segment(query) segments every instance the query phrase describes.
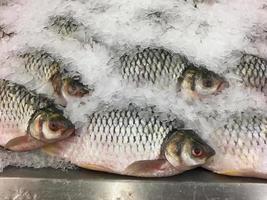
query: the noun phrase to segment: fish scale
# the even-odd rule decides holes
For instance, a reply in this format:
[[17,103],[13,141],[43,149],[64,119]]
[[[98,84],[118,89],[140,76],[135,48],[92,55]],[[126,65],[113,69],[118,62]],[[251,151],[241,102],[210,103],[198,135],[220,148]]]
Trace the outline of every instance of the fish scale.
[[19,55],[22,59],[23,59],[25,68],[29,74],[30,73],[33,74],[33,75],[38,77],[38,79],[45,81],[49,81],[54,75],[60,73],[60,62],[59,62],[48,53],[42,50],[38,50],[40,51],[34,51],[30,53],[26,53]]
[[146,48],[141,50],[135,54],[125,54],[120,57],[121,68],[123,77],[130,80],[137,82],[147,82],[155,83],[163,81],[167,84],[172,81],[180,77],[185,69],[189,66],[188,60],[184,57],[178,54],[174,54],[168,51],[161,48]]
[[[112,124],[118,118],[124,121],[115,131],[116,137],[113,137],[110,133],[113,131],[110,131],[111,126],[107,125],[105,128],[109,131],[104,132],[105,137],[97,137],[100,133],[104,134],[103,133],[100,128],[104,126],[103,122],[104,116],[98,113],[90,116],[89,120],[89,124],[90,124],[90,121],[94,121],[98,122],[98,123],[89,125],[90,126],[88,128],[95,137],[98,143],[105,143],[108,136],[113,139],[110,140],[121,145],[119,149],[125,153],[132,155],[131,148],[128,148],[122,144],[133,145],[135,144],[128,143],[131,141],[130,138],[133,133],[133,128],[136,128],[136,130],[141,131],[134,137],[136,141],[141,143],[137,150],[145,150],[145,145],[150,146],[151,142],[148,140],[149,136],[153,134],[148,128],[149,120],[145,122],[145,127],[144,125],[139,125],[139,130],[136,126],[136,124],[131,124],[130,121],[131,118],[135,117],[135,121],[139,121],[141,124],[140,120],[139,115],[134,116],[134,113],[127,111],[110,111],[109,116],[115,115],[117,117],[111,118]],[[166,128],[155,134],[159,137],[153,138],[158,140],[161,144],[163,139],[170,130],[170,128]],[[93,120],[96,118],[102,118],[102,120]],[[154,121],[158,121],[159,119],[153,117]],[[92,144],[95,144],[95,140]],[[157,149],[160,150],[160,148]],[[97,145],[100,146],[102,145]],[[152,128],[153,131],[153,127]]]
[[228,119],[227,124],[224,126],[215,130],[211,136],[207,139],[209,144],[215,149],[216,155],[204,166],[207,168],[218,173],[229,175],[242,176],[252,176],[258,177],[267,178],[267,167],[265,163],[266,159],[267,149],[267,117],[259,114],[243,113],[240,115],[235,115]]
[[240,62],[235,70],[236,74],[240,76],[245,84],[245,85],[250,87],[255,88],[261,91],[266,92],[267,82],[267,62],[265,59],[258,57],[254,55],[246,54],[244,54],[241,58]]

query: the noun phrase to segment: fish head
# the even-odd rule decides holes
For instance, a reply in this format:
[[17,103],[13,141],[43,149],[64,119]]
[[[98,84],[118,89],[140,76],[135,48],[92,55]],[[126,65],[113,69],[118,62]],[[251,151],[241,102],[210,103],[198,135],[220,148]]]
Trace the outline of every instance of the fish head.
[[164,148],[166,160],[167,159],[175,168],[181,168],[185,170],[191,169],[202,165],[206,163],[206,162],[211,156],[215,155],[215,151],[205,142],[192,130],[180,130],[172,134],[170,138],[166,141],[165,150]]
[[77,97],[82,97],[89,94],[91,91],[92,90],[88,88],[88,86],[83,84],[80,79],[80,76],[67,76],[63,78],[62,83],[62,92],[61,90],[62,95],[66,97],[66,96]]
[[184,80],[182,85],[184,89],[185,89],[189,90],[191,94],[193,94],[198,97],[203,97],[211,95],[215,95],[219,93],[229,86],[229,82],[225,80],[225,78],[214,72],[207,69],[203,67],[194,67],[186,71],[184,76]]
[[32,119],[30,124],[28,130],[31,136],[36,139],[47,143],[50,143],[61,140],[68,137],[69,136],[74,133],[75,129],[75,128],[71,121],[64,117],[62,112],[56,108],[50,107],[52,108],[45,108],[40,110],[36,113]]

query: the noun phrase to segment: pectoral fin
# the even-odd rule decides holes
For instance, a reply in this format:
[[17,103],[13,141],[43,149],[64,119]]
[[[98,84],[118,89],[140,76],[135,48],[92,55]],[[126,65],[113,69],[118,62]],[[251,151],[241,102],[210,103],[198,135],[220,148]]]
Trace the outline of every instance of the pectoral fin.
[[167,160],[163,159],[158,159],[160,160],[149,160],[137,161],[128,166],[124,172],[123,173],[123,174],[132,175],[130,176],[149,177],[157,177],[168,176],[172,175],[177,174],[177,170],[172,166],[170,164]]
[[51,156],[56,156],[60,155],[60,153],[64,150],[59,143],[54,143],[56,144],[50,144],[43,147],[42,150],[43,152]]
[[108,172],[112,172],[114,171],[109,168],[104,166],[93,164],[83,164],[73,163],[82,168],[83,168],[91,170],[99,171]]
[[[73,136],[64,140],[54,143],[46,145],[42,148],[42,151],[47,154],[51,156],[57,156],[65,158],[64,157],[65,152],[66,154],[66,149],[70,148],[72,146],[74,148],[76,148],[76,144],[78,143],[75,136]],[[78,149],[78,146],[77,147]]]
[[44,143],[40,141],[35,140],[35,139],[28,135],[23,136],[17,137],[9,141],[4,147],[6,149],[13,151],[28,151],[33,150],[39,148],[44,145]]

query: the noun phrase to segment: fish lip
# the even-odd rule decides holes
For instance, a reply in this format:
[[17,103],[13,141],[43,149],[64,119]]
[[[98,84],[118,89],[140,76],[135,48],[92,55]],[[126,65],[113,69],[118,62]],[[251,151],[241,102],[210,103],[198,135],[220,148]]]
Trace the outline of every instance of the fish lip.
[[228,86],[230,86],[228,81],[224,80],[223,81],[222,80],[218,86],[217,85],[216,92],[213,94],[217,95],[225,89],[230,87]]
[[75,133],[75,127],[73,126],[71,127],[65,131],[64,132],[62,135],[63,136],[62,139],[63,139],[70,136]]

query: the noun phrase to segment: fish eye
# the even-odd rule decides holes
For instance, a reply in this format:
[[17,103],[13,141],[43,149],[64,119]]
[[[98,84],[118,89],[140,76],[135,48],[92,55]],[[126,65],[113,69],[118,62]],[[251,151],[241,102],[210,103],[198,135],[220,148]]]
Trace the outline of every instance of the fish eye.
[[203,154],[203,150],[199,147],[193,147],[192,151],[192,155],[195,157],[201,157]]
[[59,124],[60,125],[58,122],[52,121],[48,123],[50,124],[48,125],[50,130],[53,131],[58,131],[60,128]]
[[211,86],[212,88],[213,82],[211,79],[205,79],[203,82],[203,86],[206,87],[210,88]]

